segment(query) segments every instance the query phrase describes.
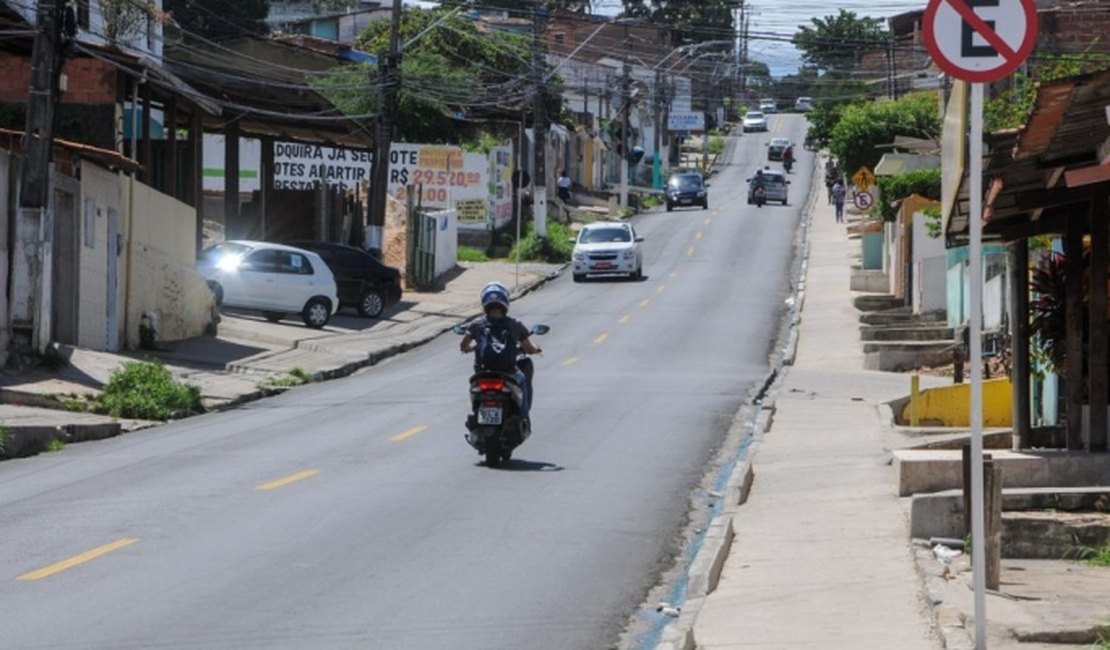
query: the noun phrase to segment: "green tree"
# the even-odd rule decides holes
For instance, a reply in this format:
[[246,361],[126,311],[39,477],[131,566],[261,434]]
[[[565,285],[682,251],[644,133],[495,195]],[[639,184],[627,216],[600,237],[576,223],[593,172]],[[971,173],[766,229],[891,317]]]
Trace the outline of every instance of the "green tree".
[[[515,107],[530,99],[532,84],[529,74],[531,57],[531,39],[521,35],[499,32],[483,35],[465,15],[445,16],[447,9],[439,8],[431,10],[409,9],[403,14],[400,32],[401,43],[410,42],[438,20],[442,21],[406,48],[402,59],[398,117],[400,139],[412,142],[453,142],[459,140],[458,123],[450,116],[453,112]],[[374,65],[350,65],[339,69],[318,84],[318,88],[345,113],[352,116],[376,113],[379,101],[376,81],[377,71]],[[358,47],[366,52],[380,53],[388,50],[389,21],[376,21],[359,38]],[[550,116],[558,116],[561,103],[557,81],[548,84]]]
[[838,74],[847,74],[858,64],[863,53],[886,46],[888,35],[881,19],[858,15],[854,12],[841,9],[838,14],[817,18],[811,18],[811,25],[801,25],[793,38],[793,45],[803,52],[803,61],[823,72]]
[[674,34],[674,45],[729,39],[733,37],[734,29],[733,9],[740,5],[737,0],[623,0],[623,16],[629,18],[642,18],[651,23],[670,27]]
[[874,167],[884,153],[879,147],[891,143],[898,135],[922,138],[938,138],[941,126],[935,94],[924,92],[905,96],[897,100],[881,100],[873,102],[852,104],[845,107],[831,132],[829,144],[830,150],[839,159],[842,169],[850,174],[862,166]]
[[270,0],[164,0],[163,9],[168,12],[182,29],[189,33],[213,40],[218,40],[250,34],[266,34],[269,30],[264,22],[269,12]]

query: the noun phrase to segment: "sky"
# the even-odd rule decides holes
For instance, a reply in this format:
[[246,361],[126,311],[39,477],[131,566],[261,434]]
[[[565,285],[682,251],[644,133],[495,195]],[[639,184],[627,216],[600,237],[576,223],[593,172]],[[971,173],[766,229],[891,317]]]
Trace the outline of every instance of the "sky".
[[[801,54],[789,43],[782,40],[758,39],[754,36],[770,36],[787,40],[796,32],[799,25],[810,24],[810,18],[837,14],[842,9],[853,11],[858,15],[885,18],[907,12],[925,8],[926,0],[883,0],[877,3],[857,0],[746,0],[749,10],[753,12],[749,30],[753,37],[749,45],[749,57],[767,64],[775,77],[796,72],[801,60]],[[621,0],[593,0],[593,9],[596,14],[615,15],[621,10]],[[424,4],[414,0],[413,5]]]

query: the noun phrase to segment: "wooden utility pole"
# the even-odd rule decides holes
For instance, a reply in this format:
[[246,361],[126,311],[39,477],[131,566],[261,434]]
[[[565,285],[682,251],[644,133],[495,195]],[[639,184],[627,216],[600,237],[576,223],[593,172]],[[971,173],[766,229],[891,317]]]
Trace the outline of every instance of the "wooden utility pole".
[[380,101],[375,133],[369,213],[371,248],[381,250],[384,245],[384,229],[389,180],[390,153],[393,136],[397,97],[400,85],[400,72],[401,54],[399,50],[399,35],[402,7],[401,0],[393,0],[389,52],[381,57],[378,64],[378,80]]
[[32,81],[28,102],[20,187],[19,210],[14,229],[11,287],[11,321],[16,344],[43,350],[50,343],[50,253],[46,239],[52,230],[50,194],[50,167],[52,160],[54,126],[59,74],[64,61],[64,42],[73,35],[63,33],[65,4],[58,0],[38,0],[36,17],[37,31],[32,50]]

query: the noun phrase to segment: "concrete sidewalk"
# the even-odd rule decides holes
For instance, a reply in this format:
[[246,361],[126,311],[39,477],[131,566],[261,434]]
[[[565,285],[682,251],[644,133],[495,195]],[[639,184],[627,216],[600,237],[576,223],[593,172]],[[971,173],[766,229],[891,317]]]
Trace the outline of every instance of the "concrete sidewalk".
[[717,587],[702,603],[693,624],[693,638],[698,649],[751,648],[862,648],[911,650],[940,647],[915,567],[906,518],[896,497],[894,472],[888,461],[896,436],[880,418],[879,404],[908,392],[907,376],[863,370],[858,317],[849,292],[850,267],[859,243],[848,240],[845,224],[836,224],[832,208],[819,195],[813,210],[807,278],[796,359],[777,389],[772,427],[752,450],[754,481],[748,501],[737,509],[732,521],[735,535]]
[[217,409],[253,400],[275,392],[267,383],[297,368],[318,380],[340,377],[432,340],[455,325],[481,313],[478,294],[486,283],[496,280],[514,288],[514,298],[522,296],[556,275],[562,266],[551,264],[522,264],[517,284],[514,263],[462,263],[456,272],[449,275],[441,292],[405,292],[401,303],[387,310],[379,319],[364,319],[342,311],[322,330],[308,329],[295,317],[279,323],[269,323],[259,313],[223,313],[216,336],[159,344],[157,350],[114,354],[64,346],[59,350],[69,363],[57,370],[0,371],[0,421],[12,439],[0,455],[22,455],[43,449],[52,437],[65,443],[99,438],[154,424],[140,421],[117,421],[106,416],[69,411],[82,399],[98,393],[113,373],[125,362],[151,358],[161,360],[178,379],[199,387],[206,408]]

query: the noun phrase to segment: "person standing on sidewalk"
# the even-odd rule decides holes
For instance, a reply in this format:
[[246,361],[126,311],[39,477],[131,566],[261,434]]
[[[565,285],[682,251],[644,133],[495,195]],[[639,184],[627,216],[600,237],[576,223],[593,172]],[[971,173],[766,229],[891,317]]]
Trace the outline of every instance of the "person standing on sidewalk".
[[844,208],[846,192],[844,185],[840,180],[837,180],[832,187],[831,192],[832,199],[835,207],[836,223],[842,223],[844,219]]

